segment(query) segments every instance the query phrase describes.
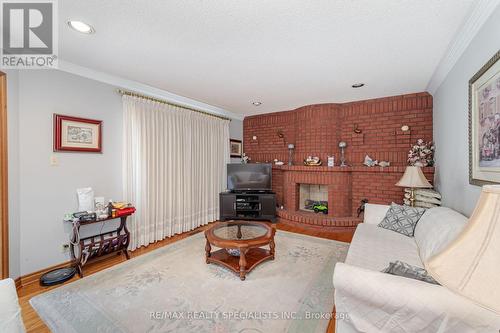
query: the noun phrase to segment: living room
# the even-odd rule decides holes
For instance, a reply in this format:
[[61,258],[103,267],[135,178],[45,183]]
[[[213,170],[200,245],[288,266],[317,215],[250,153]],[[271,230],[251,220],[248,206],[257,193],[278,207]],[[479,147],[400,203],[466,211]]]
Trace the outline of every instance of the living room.
[[54,1],[27,2],[2,0],[2,59],[0,71],[0,332],[500,332],[500,215],[500,102],[500,0],[348,1],[218,1]]

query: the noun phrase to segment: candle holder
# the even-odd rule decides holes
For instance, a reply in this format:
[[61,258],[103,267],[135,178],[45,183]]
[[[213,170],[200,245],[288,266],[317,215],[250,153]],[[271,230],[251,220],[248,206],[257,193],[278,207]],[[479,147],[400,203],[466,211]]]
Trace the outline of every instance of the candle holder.
[[342,141],[340,142],[339,143],[339,147],[341,150],[341,155],[340,160],[341,162],[340,167],[345,167],[347,166],[345,158],[345,148],[347,147],[347,143],[343,141]]
[[293,156],[294,148],[295,148],[294,144],[288,144],[289,156],[289,158],[288,165],[291,166],[293,165]]

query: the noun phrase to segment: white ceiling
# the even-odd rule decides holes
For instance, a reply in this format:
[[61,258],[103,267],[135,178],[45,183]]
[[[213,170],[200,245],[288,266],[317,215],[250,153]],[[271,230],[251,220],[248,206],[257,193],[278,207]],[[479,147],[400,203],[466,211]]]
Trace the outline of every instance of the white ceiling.
[[[304,105],[328,102],[341,102],[424,91],[445,52],[476,0],[258,0],[180,0],[176,1],[156,0],[141,1],[137,0],[65,0],[59,2],[60,30],[59,53],[60,59],[79,65],[132,80],[200,101],[237,113],[246,115],[292,109]],[[69,29],[65,23],[68,18],[83,20],[97,29],[95,35],[83,35]],[[352,89],[351,84],[362,81],[367,85],[360,89]],[[262,101],[262,106],[252,106],[251,101]]]

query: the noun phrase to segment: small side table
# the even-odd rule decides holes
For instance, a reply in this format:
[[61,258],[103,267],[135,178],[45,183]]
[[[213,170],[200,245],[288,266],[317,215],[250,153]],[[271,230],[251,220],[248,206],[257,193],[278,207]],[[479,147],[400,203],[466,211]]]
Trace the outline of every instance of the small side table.
[[[126,224],[129,214],[118,217],[109,217],[109,218],[85,222],[74,222],[74,230],[70,244],[70,252],[73,264],[77,271],[80,277],[83,277],[83,266],[91,259],[115,252],[119,254],[122,250],[125,255],[127,260],[131,258],[130,257],[127,249],[130,242],[130,234]],[[76,230],[79,234],[80,227],[83,226],[98,223],[103,223],[120,218],[120,224],[116,230],[79,239],[75,239],[77,236],[75,232]]]

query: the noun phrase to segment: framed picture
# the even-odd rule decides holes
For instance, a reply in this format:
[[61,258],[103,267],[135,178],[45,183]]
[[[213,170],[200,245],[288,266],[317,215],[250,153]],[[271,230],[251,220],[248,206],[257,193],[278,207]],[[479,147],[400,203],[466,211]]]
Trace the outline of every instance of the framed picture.
[[242,140],[230,139],[230,157],[237,158],[241,158],[242,156]]
[[476,185],[482,185],[490,183],[500,183],[500,60],[500,50],[469,80],[469,183]]
[[81,118],[69,116],[54,114],[53,119],[53,127],[54,135],[53,133],[54,145],[53,150],[63,152],[91,152],[102,153],[102,121]]

